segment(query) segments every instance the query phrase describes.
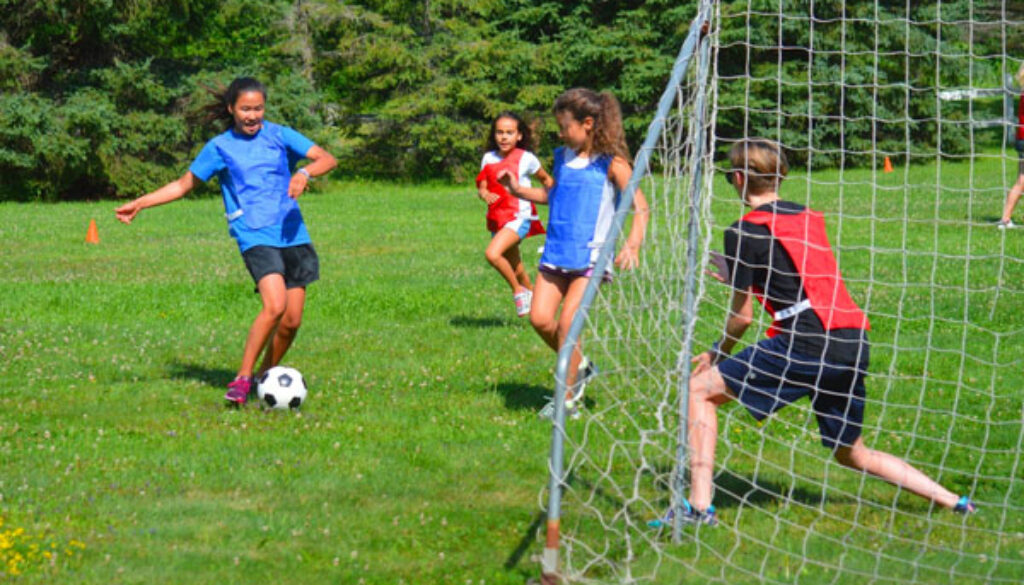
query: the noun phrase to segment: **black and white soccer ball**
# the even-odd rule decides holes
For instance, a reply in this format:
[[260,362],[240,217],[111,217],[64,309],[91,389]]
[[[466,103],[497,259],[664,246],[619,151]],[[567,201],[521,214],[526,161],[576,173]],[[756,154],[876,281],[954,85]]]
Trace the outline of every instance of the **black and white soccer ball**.
[[257,393],[262,406],[273,409],[296,409],[302,406],[307,396],[307,389],[302,375],[297,369],[281,366],[276,366],[266,371],[259,379]]

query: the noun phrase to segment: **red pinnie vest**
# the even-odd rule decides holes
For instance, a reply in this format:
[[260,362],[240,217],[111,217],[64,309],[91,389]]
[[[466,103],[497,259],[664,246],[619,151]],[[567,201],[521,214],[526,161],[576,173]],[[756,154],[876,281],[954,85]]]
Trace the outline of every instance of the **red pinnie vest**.
[[[808,209],[796,214],[780,214],[769,211],[751,211],[743,217],[743,221],[767,227],[772,235],[783,247],[793,262],[800,277],[807,298],[826,331],[845,328],[869,330],[870,326],[866,316],[852,299],[845,286],[827,236],[823,214]],[[774,317],[776,312],[759,288],[755,293],[768,312]],[[773,338],[781,329],[777,319],[766,334]]]
[[1024,140],[1024,94],[1022,94],[1018,106],[1018,123],[1016,135],[1016,140]]
[[[525,151],[519,148],[515,148],[501,161],[485,165],[476,178],[476,186],[480,185],[482,181],[487,180],[487,191],[500,196],[495,202],[489,205],[486,217],[488,231],[497,232],[506,224],[516,219],[519,212],[519,199],[509,193],[499,182],[497,176],[499,171],[506,170],[519,178],[519,163]],[[532,222],[530,229],[526,237],[545,233],[543,226],[537,217],[536,205],[530,204]]]

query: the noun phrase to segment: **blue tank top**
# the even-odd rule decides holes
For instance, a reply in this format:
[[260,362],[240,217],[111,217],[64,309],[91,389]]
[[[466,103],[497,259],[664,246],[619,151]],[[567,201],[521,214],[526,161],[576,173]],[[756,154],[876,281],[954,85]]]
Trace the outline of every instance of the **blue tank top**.
[[568,270],[586,269],[592,264],[592,257],[602,204],[608,182],[607,174],[612,158],[606,154],[591,158],[585,168],[573,168],[566,165],[566,157],[576,157],[574,152],[564,147],[555,148],[553,170],[554,186],[549,195],[549,208],[548,233],[540,263]]

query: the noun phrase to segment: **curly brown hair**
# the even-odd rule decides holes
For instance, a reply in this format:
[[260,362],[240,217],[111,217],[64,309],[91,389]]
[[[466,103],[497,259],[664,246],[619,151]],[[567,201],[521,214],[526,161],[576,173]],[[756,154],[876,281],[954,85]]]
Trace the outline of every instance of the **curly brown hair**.
[[594,122],[591,148],[594,153],[622,157],[628,161],[630,156],[623,129],[621,109],[618,100],[609,92],[596,92],[587,88],[574,88],[563,93],[556,99],[553,109],[555,115],[566,111],[578,122],[582,122],[589,116]]

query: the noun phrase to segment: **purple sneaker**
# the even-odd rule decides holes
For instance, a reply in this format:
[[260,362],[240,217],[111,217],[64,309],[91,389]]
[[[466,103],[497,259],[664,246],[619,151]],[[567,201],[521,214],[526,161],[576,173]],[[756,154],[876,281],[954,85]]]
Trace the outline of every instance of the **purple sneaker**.
[[239,376],[227,385],[228,390],[225,396],[226,400],[240,406],[245,404],[252,389],[254,379],[250,376]]

